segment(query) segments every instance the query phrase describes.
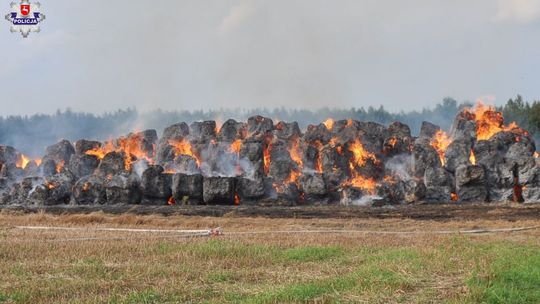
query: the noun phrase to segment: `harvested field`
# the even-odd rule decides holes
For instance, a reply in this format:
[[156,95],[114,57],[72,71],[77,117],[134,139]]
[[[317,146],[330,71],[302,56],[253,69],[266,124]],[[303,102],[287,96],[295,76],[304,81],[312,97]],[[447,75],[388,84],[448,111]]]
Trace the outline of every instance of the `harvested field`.
[[[245,209],[214,208],[222,217],[208,216],[210,207],[179,207],[150,209],[141,206],[124,214],[113,214],[123,208],[105,211],[57,209],[47,211],[2,209],[0,215],[0,302],[11,303],[165,303],[189,302],[194,303],[272,303],[295,302],[328,303],[342,302],[365,303],[537,303],[540,299],[537,287],[540,282],[540,225],[537,206],[509,205],[455,205],[425,206],[395,208],[281,207],[284,213],[297,213],[280,219],[275,208],[253,208],[259,213],[245,214]],[[205,229],[221,227],[223,235],[214,237],[189,237],[173,230],[184,229]],[[184,215],[188,210],[208,213],[189,216]],[[528,230],[501,231],[501,229],[524,227]],[[437,207],[441,216],[432,216]],[[38,227],[53,227],[70,229],[47,229]],[[123,229],[153,229],[148,231]],[[479,233],[466,233],[468,229]]]

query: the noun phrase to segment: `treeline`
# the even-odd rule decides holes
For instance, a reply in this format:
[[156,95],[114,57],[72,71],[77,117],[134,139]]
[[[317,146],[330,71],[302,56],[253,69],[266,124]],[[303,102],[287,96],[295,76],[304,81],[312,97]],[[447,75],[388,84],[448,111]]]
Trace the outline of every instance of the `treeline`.
[[[11,145],[28,154],[35,156],[42,154],[45,147],[61,139],[76,140],[81,138],[103,140],[119,136],[134,131],[152,128],[158,130],[159,135],[166,126],[183,121],[189,123],[200,120],[215,120],[221,123],[230,118],[243,121],[254,115],[262,115],[276,120],[289,121],[297,121],[303,129],[309,124],[319,123],[330,117],[336,119],[346,119],[350,118],[363,121],[374,121],[386,125],[394,121],[400,121],[409,125],[413,133],[417,135],[422,121],[426,120],[438,124],[444,129],[449,129],[455,115],[461,108],[472,105],[467,102],[459,103],[451,98],[447,98],[433,107],[417,111],[392,113],[382,107],[354,108],[346,109],[324,108],[315,110],[279,108],[271,109],[262,108],[258,109],[225,109],[201,111],[168,111],[158,110],[142,113],[133,108],[98,115],[87,113],[74,112],[69,109],[50,115],[14,116],[0,117],[0,145]],[[503,106],[498,109],[503,112],[507,122],[515,121],[533,133],[540,134],[540,102],[536,101],[530,102],[523,101],[521,95],[511,99]]]

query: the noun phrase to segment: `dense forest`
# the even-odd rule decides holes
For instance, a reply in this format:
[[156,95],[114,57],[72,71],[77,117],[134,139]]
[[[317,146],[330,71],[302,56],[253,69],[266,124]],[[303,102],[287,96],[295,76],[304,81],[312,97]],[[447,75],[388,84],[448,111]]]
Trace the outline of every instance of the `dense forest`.
[[[213,119],[221,123],[230,118],[245,120],[252,115],[262,115],[276,120],[289,121],[298,121],[302,128],[314,123],[319,123],[330,117],[336,119],[345,119],[349,118],[365,121],[373,121],[383,124],[388,124],[394,121],[400,121],[409,125],[415,135],[418,131],[422,121],[428,121],[438,124],[444,129],[448,129],[457,111],[464,107],[471,106],[470,102],[458,102],[451,98],[447,98],[433,107],[418,111],[391,113],[382,107],[355,108],[345,109],[323,108],[315,110],[278,108],[274,109],[225,109],[202,111],[167,111],[157,110],[140,114],[136,109],[128,109],[100,115],[73,112],[69,109],[62,111],[58,110],[55,114],[51,115],[14,116],[0,117],[0,144],[11,145],[28,154],[33,155],[41,155],[45,147],[61,139],[76,140],[82,138],[104,140],[134,131],[152,128],[158,130],[159,135],[165,126],[182,121],[188,122]],[[540,101],[526,102],[519,95],[514,99],[508,100],[506,104],[498,108],[504,115],[506,122],[516,121],[519,125],[529,130],[534,134],[540,134]]]

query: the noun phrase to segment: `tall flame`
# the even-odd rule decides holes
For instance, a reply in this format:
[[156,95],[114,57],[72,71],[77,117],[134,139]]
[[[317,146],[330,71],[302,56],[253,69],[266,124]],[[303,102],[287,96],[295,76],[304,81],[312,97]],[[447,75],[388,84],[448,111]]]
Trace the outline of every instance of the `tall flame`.
[[501,112],[497,111],[495,107],[486,105],[481,100],[477,100],[476,106],[471,109],[466,109],[469,113],[474,114],[474,118],[476,122],[477,140],[486,140],[490,138],[497,133],[503,131],[509,131],[518,127],[514,121],[507,126],[504,125],[504,120]]
[[375,155],[372,153],[366,150],[365,149],[359,139],[356,139],[355,141],[351,143],[349,147],[349,151],[353,153],[352,161],[355,167],[356,166],[361,166],[365,165],[365,164],[368,159],[372,159],[376,164],[378,161]]
[[472,165],[476,165],[476,158],[473,150],[471,148],[469,160]]
[[263,159],[264,171],[266,175],[268,175],[270,166],[270,159],[271,143],[269,143],[264,147],[263,152]]
[[376,163],[378,163],[376,156],[372,153],[366,150],[365,149],[359,139],[356,139],[349,147],[349,151],[352,152],[352,156],[349,162],[349,166],[351,174],[351,179],[345,183],[355,187],[360,188],[366,190],[371,194],[375,194],[376,181],[372,178],[367,178],[358,173],[356,169],[358,167],[364,166],[369,158]]
[[434,137],[431,141],[431,145],[437,152],[439,156],[442,165],[444,166],[445,164],[445,152],[447,148],[451,142],[451,140],[445,131],[439,130],[435,133]]
[[323,173],[322,166],[322,151],[323,147],[322,143],[318,140],[313,143],[313,144],[317,149],[317,158],[315,159],[314,166],[316,171],[320,173]]
[[287,181],[285,182],[292,182],[296,183],[299,176],[300,176],[303,169],[303,162],[301,152],[300,150],[299,139],[297,139],[292,141],[291,145],[289,148],[289,153],[291,158],[297,165],[297,169],[292,169],[289,177]]

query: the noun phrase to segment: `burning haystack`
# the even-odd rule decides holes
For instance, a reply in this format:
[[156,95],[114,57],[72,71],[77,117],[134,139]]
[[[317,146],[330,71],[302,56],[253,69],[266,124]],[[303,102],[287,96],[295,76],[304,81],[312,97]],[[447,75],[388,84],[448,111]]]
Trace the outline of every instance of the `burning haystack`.
[[350,120],[328,120],[318,125],[311,125],[302,133],[297,123],[274,122],[268,118],[257,116],[249,118],[246,123],[229,120],[219,127],[215,121],[194,122],[190,125],[180,123],[167,127],[159,139],[155,130],[146,130],[105,142],[82,140],[73,143],[63,140],[47,148],[42,159],[33,161],[10,146],[0,146],[0,191],[2,204],[25,204],[46,205],[69,204],[244,204],[253,203],[284,204],[333,203],[369,205],[426,202],[476,202],[497,201],[540,202],[540,172],[534,140],[528,132],[513,124],[505,125],[501,114],[493,108],[480,104],[472,109],[465,109],[458,113],[448,134],[432,123],[424,122],[418,137],[413,137],[407,125],[395,121],[387,127],[376,123]]

